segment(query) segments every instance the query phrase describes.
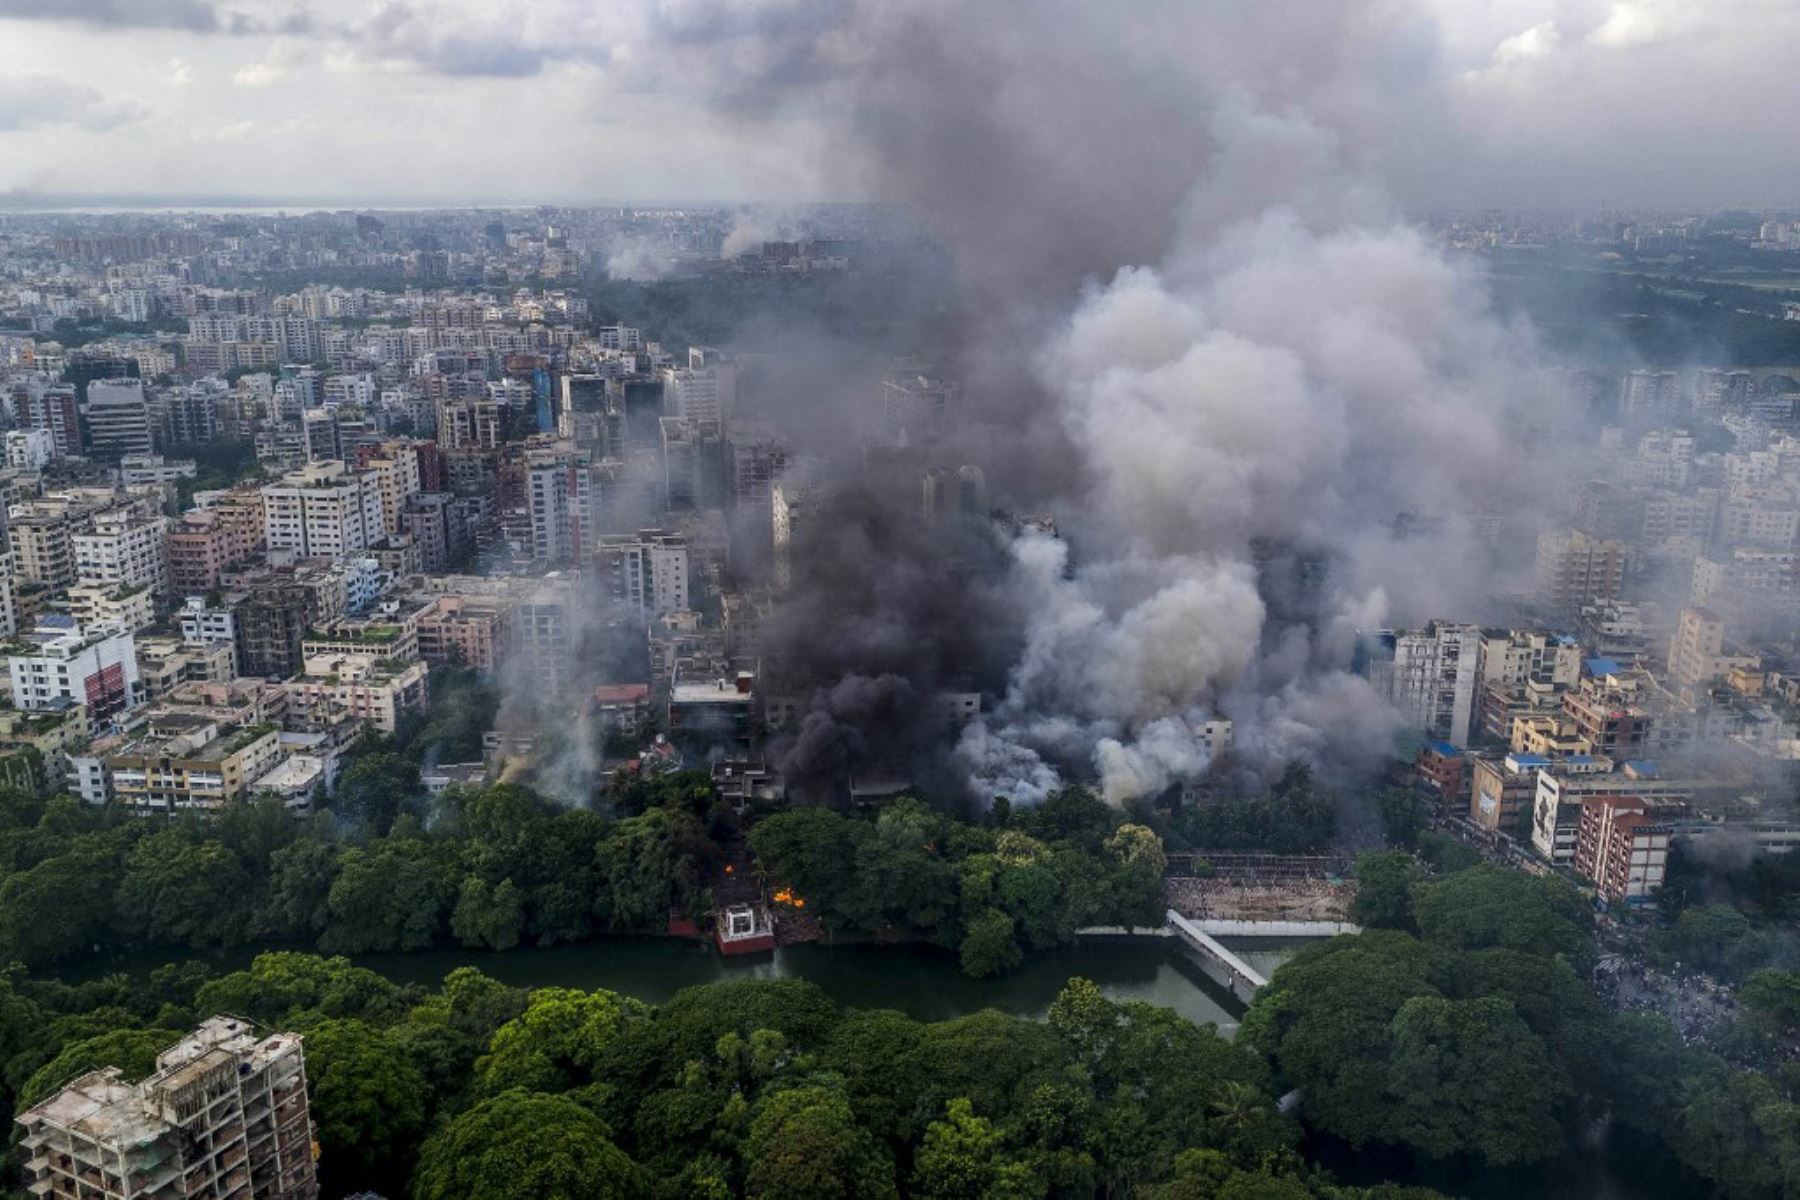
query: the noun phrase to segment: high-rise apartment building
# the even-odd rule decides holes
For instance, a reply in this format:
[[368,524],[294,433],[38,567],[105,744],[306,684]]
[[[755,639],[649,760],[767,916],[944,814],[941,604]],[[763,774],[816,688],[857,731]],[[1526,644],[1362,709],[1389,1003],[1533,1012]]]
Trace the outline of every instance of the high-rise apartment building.
[[54,590],[65,589],[76,581],[70,521],[64,514],[46,511],[32,511],[11,517],[9,531],[14,549],[17,577],[23,582]]
[[161,516],[145,517],[130,509],[115,509],[95,515],[91,529],[70,536],[77,581],[82,585],[145,587],[159,600],[168,598],[171,583],[168,556],[168,521]]
[[1567,688],[1578,683],[1581,667],[1581,648],[1578,639],[1567,635],[1515,630],[1483,630],[1480,643],[1479,682],[1482,688],[1492,684],[1519,685],[1530,683]]
[[1674,415],[1679,409],[1681,402],[1680,376],[1674,371],[1634,370],[1626,373],[1621,380],[1618,405],[1620,417],[1659,419]]
[[301,557],[349,557],[367,548],[385,536],[381,483],[372,475],[352,472],[340,461],[312,463],[261,489],[265,512],[265,542],[270,551],[289,551]]
[[504,413],[500,405],[490,398],[473,399],[446,399],[439,404],[437,418],[437,441],[444,449],[496,449],[504,438]]
[[1744,654],[1732,655],[1725,652],[1725,623],[1718,615],[1706,609],[1689,607],[1682,610],[1670,645],[1667,662],[1669,685],[1687,701],[1695,701],[1708,685],[1738,667],[1756,667],[1760,661],[1759,656]]
[[1602,897],[1612,903],[1639,904],[1647,901],[1664,882],[1672,830],[1641,797],[1626,795],[1589,796],[1582,801],[1573,864],[1577,874],[1593,882]]
[[571,442],[536,438],[526,452],[526,501],[530,519],[532,557],[550,564],[582,560],[590,550],[594,530],[590,457]]
[[167,538],[170,586],[175,597],[202,594],[217,587],[223,570],[236,564],[251,553],[241,527],[221,519],[218,513],[202,509],[186,512],[172,527]]
[[725,446],[719,423],[710,421],[687,421],[664,417],[659,424],[661,434],[664,478],[664,507],[671,510],[720,508],[724,505],[725,473]]
[[1478,626],[1432,622],[1419,632],[1382,630],[1359,638],[1358,665],[1377,691],[1413,725],[1460,748],[1468,744],[1474,708],[1482,632]]
[[144,699],[132,634],[105,628],[84,631],[72,618],[54,614],[40,615],[35,630],[16,636],[14,651],[7,658],[14,707],[36,711],[60,711],[73,704],[85,704],[91,724],[97,727],[114,714],[136,707]]
[[791,586],[797,544],[807,523],[807,514],[816,508],[820,502],[817,494],[810,489],[777,484],[771,489],[772,542],[774,554],[774,577],[776,588],[784,590]]
[[23,428],[44,431],[50,436],[52,457],[60,458],[81,454],[82,442],[76,391],[73,385],[46,386],[40,383],[30,382],[15,388],[12,394],[12,409],[15,422]]
[[662,372],[664,412],[667,416],[690,422],[707,421],[722,425],[735,411],[736,382],[734,369],[730,364],[719,363],[698,368],[665,368]]
[[689,564],[687,540],[681,535],[653,529],[640,531],[635,535],[609,535],[598,539],[596,563],[609,600],[647,617],[689,608]]
[[157,1057],[156,1070],[146,1079],[130,1083],[116,1066],[88,1072],[19,1117],[27,1193],[53,1200],[194,1200],[233,1197],[310,1200],[318,1194],[302,1041],[298,1034],[281,1033],[259,1039],[248,1022],[220,1015],[209,1020]]
[[1552,610],[1561,613],[1575,613],[1582,607],[1619,596],[1622,592],[1627,549],[1623,542],[1595,537],[1579,529],[1565,533],[1546,532],[1538,536],[1536,552],[1536,575],[1539,600]]
[[90,455],[99,461],[115,463],[128,454],[151,454],[154,449],[149,411],[142,382],[136,379],[95,379],[89,385],[85,412],[88,430],[87,446]]
[[420,492],[408,498],[401,513],[401,529],[412,536],[418,549],[420,571],[429,574],[443,574],[468,551],[467,525],[449,492]]

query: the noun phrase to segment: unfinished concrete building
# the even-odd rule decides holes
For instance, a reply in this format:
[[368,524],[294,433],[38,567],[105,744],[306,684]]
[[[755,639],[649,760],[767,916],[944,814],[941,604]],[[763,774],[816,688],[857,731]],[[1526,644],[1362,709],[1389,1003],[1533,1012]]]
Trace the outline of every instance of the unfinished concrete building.
[[158,1057],[156,1071],[141,1082],[127,1082],[116,1066],[88,1072],[16,1119],[23,1128],[25,1191],[32,1196],[62,1198],[105,1197],[109,1200],[184,1200],[220,1198],[311,1200],[316,1197],[315,1156],[300,1036],[287,1032],[259,1039],[247,1021],[223,1016],[211,1018]]

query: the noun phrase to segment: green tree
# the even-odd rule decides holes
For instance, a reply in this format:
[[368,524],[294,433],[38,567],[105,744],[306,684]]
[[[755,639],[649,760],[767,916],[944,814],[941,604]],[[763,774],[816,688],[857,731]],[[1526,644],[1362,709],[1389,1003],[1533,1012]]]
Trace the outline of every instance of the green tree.
[[525,1011],[495,1031],[488,1052],[476,1065],[477,1092],[491,1096],[515,1088],[546,1092],[565,1091],[591,1081],[604,1052],[628,1021],[644,1016],[646,1009],[638,1002],[604,990],[585,992],[560,988],[539,988],[532,992]]
[[1800,1171],[1796,1171],[1796,1108],[1763,1076],[1716,1066],[1689,1080],[1679,1115],[1679,1125],[1672,1143],[1682,1159],[1716,1182],[1727,1195],[1748,1197],[1792,1195],[1800,1182]]
[[1411,788],[1387,788],[1377,796],[1376,806],[1381,818],[1386,839],[1391,846],[1409,849],[1415,846],[1427,823],[1428,807],[1424,798]]
[[1354,868],[1356,891],[1350,910],[1351,918],[1364,927],[1405,929],[1410,926],[1410,892],[1423,877],[1423,872],[1413,855],[1404,851],[1364,852],[1357,857]]
[[829,918],[845,912],[858,885],[855,873],[859,847],[859,834],[867,835],[861,823],[821,808],[796,808],[773,815],[755,824],[750,835],[750,845],[772,880],[788,885]]
[[1393,1129],[1387,1097],[1394,1016],[1410,998],[1440,994],[1432,979],[1435,965],[1431,951],[1414,938],[1396,931],[1373,930],[1306,946],[1275,971],[1268,985],[1256,994],[1240,1028],[1239,1038],[1275,1064],[1285,1085],[1303,1089],[1302,1115],[1309,1124],[1353,1143],[1384,1139]]
[[976,1115],[966,1097],[950,1101],[944,1118],[929,1124],[915,1159],[913,1195],[934,1200],[1018,1200],[1045,1195],[1044,1185],[1024,1163],[1012,1160],[1005,1153],[1003,1136],[993,1123]]
[[355,1018],[386,1023],[404,1012],[404,998],[400,988],[374,971],[352,965],[348,960],[298,952],[274,951],[259,954],[247,970],[230,973],[202,984],[194,1000],[199,1015],[234,1014],[264,1025],[291,1025],[311,1012],[330,1018]]
[[1146,826],[1128,823],[1120,826],[1105,842],[1106,852],[1116,865],[1110,880],[1113,893],[1111,906],[1122,924],[1148,926],[1158,924],[1163,915],[1162,892],[1163,880],[1167,870],[1167,858],[1160,838]]
[[1015,968],[1023,962],[1023,956],[1014,936],[1014,920],[1007,913],[996,908],[988,908],[969,920],[960,948],[960,959],[963,972],[971,977],[986,978]]
[[1767,968],[1753,974],[1738,990],[1738,999],[1758,1023],[1777,1030],[1788,1030],[1800,1025],[1800,972]]
[[491,886],[478,876],[470,875],[464,879],[451,915],[450,928],[453,935],[465,945],[495,950],[506,950],[518,945],[525,918],[523,896],[510,878]]
[[924,1026],[919,1046],[910,1061],[917,1084],[917,1102],[924,1113],[942,1112],[952,1098],[968,1098],[978,1113],[997,1114],[1010,1110],[1020,1092],[1039,1082],[1060,1078],[1072,1059],[1066,1042],[1044,1023],[1012,1017],[991,1009]]
[[1435,1157],[1472,1152],[1495,1166],[1554,1157],[1564,1144],[1555,1109],[1573,1092],[1565,1068],[1553,1059],[1506,1000],[1492,997],[1464,1000],[1419,995],[1405,1001],[1392,1024],[1392,1058],[1384,1100],[1392,1110],[1384,1139],[1414,1146]]
[[746,1145],[746,1195],[757,1200],[879,1200],[898,1196],[891,1159],[874,1137],[856,1123],[849,1101],[840,1086],[808,1085],[775,1092],[759,1102]]
[[516,1088],[494,1096],[455,1118],[423,1145],[410,1191],[415,1200],[641,1200],[650,1192],[642,1171],[611,1141],[611,1132],[601,1119],[568,1096],[537,1094]]
[[250,918],[251,880],[235,855],[216,839],[196,843],[184,828],[171,827],[142,838],[126,857],[126,869],[117,894],[120,927],[133,934],[160,943],[181,943],[196,946],[233,944],[241,940]]
[[1684,910],[1677,919],[1670,941],[1670,949],[1684,963],[1707,970],[1725,971],[1734,963],[1739,946],[1750,938],[1753,928],[1748,917],[1734,908],[1724,905],[1708,905]]
[[383,950],[414,950],[429,946],[442,927],[442,915],[453,891],[442,861],[428,842],[414,838],[389,837],[347,852],[340,859],[340,870],[328,893],[329,924],[321,938],[321,946],[334,952],[353,953]]
[[29,965],[44,963],[86,951],[107,940],[114,926],[114,895],[120,860],[114,837],[109,834],[93,834],[77,837],[69,849],[0,881],[0,959],[16,960]]
[[1471,950],[1497,946],[1539,954],[1576,953],[1587,948],[1585,907],[1576,889],[1559,878],[1535,876],[1484,863],[1449,876],[1420,883],[1413,891],[1411,910],[1424,940],[1457,949]]
[[833,1028],[818,1057],[821,1066],[843,1076],[852,1106],[864,1127],[885,1132],[897,1140],[909,1141],[916,1136],[924,1082],[915,1060],[925,1037],[925,1026],[897,1011],[878,1010],[851,1012]]
[[403,813],[416,812],[422,803],[423,792],[417,763],[404,755],[383,750],[358,753],[350,765],[343,770],[334,787],[331,802],[332,810],[346,820],[364,825],[375,834],[385,836]]
[[391,1188],[405,1179],[405,1168],[425,1127],[430,1096],[426,1079],[410,1057],[382,1032],[358,1020],[332,1018],[304,1029],[309,1094],[323,1162],[332,1179],[355,1183],[376,1182]]
[[596,905],[603,921],[614,928],[628,930],[661,930],[672,911],[685,912],[692,908],[699,889],[699,872],[702,862],[718,853],[698,820],[688,813],[659,808],[617,823],[597,849],[600,887]]
[[336,844],[310,833],[272,852],[268,861],[269,883],[260,923],[263,929],[278,936],[314,939],[324,931],[329,921],[329,894],[340,867],[340,850]]

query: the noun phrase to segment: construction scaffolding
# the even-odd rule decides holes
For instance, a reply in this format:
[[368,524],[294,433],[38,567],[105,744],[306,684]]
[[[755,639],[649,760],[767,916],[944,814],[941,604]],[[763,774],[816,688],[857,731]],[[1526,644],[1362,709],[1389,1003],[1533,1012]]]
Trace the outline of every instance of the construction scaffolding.
[[1349,920],[1349,904],[1354,895],[1354,884],[1337,877],[1294,875],[1284,878],[1270,878],[1170,876],[1164,880],[1165,906],[1192,920],[1226,920],[1272,922],[1341,922]]
[[1249,881],[1264,880],[1327,879],[1342,878],[1348,875],[1352,860],[1347,855],[1282,855],[1262,852],[1201,850],[1194,852],[1175,852],[1167,855],[1169,875],[1178,877],[1200,875]]

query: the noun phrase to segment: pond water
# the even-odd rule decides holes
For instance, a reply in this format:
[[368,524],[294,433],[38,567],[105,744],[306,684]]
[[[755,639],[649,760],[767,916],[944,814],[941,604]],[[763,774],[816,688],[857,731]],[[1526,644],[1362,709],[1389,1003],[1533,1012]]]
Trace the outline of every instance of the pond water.
[[[656,938],[611,938],[575,945],[494,953],[449,950],[361,956],[355,961],[398,981],[435,985],[451,970],[466,964],[513,985],[606,988],[653,1003],[663,1002],[683,987],[742,978],[804,978],[816,984],[844,1007],[896,1009],[921,1020],[943,1020],[987,1008],[1027,1017],[1041,1017],[1070,977],[1090,978],[1115,1000],[1142,1000],[1174,1009],[1194,1021],[1233,1030],[1243,1007],[1168,939],[1107,938],[1031,955],[1020,969],[994,980],[976,980],[962,975],[956,955],[927,947],[802,944],[743,958],[723,958],[708,945]],[[1239,946],[1259,969],[1269,969],[1293,950],[1253,941]]]

